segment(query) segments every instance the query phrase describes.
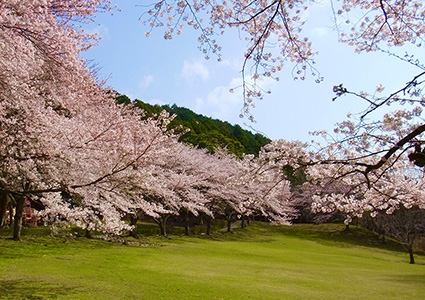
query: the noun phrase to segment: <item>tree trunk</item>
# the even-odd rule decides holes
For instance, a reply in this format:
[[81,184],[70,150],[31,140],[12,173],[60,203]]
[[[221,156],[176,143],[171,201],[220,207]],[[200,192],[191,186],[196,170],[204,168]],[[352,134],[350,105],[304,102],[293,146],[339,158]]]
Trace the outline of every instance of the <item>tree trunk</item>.
[[8,203],[8,198],[7,194],[2,192],[1,194],[0,192],[0,227],[4,227],[6,224],[6,215]]
[[227,232],[232,232],[231,230],[232,218],[232,214],[226,216],[227,224]]
[[232,224],[231,219],[227,219],[227,232],[232,232],[231,229],[231,222]]
[[188,236],[190,235],[189,220],[189,213],[187,210],[185,213],[185,235]]
[[409,259],[410,259],[409,263],[411,264],[415,264],[413,249],[413,242],[415,240],[412,240],[412,242],[408,245]]
[[17,196],[15,197],[16,201],[16,210],[14,218],[14,227],[13,240],[17,241],[21,241],[21,234],[22,224],[23,212],[25,204],[25,198],[22,196]]
[[165,223],[161,218],[161,222],[159,223],[161,234],[162,236],[167,237],[166,227]]
[[211,234],[211,230],[212,218],[208,216],[207,215],[206,224],[206,235],[210,236],[209,235]]
[[137,215],[131,215],[130,218],[130,225],[134,227],[133,228],[130,232],[130,235],[135,238],[139,238],[138,230],[138,226],[137,223],[138,219]]
[[166,223],[169,217],[168,215],[166,216],[162,216],[158,219],[154,218],[154,221],[159,225],[161,234],[162,236],[167,237],[166,227]]
[[349,224],[347,225],[346,226],[344,230],[345,232],[349,231]]
[[246,219],[245,215],[242,215],[241,218],[241,228],[245,228],[246,226]]

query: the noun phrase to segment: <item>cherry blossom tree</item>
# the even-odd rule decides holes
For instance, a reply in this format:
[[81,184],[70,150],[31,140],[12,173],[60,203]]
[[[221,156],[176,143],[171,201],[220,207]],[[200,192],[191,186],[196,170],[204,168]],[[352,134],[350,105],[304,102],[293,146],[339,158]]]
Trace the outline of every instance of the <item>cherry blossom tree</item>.
[[409,254],[409,264],[415,264],[414,253],[414,244],[416,239],[425,235],[425,211],[420,209],[417,207],[413,207],[409,209],[403,207],[391,214],[388,214],[384,212],[378,213],[379,214],[372,219],[372,224],[371,229],[385,236],[394,238],[404,245]]
[[[306,192],[302,197],[310,197],[312,202],[312,210],[317,213],[332,214],[339,212],[345,216],[345,221],[347,225],[355,218],[361,218],[366,212],[374,216],[379,212],[390,214],[401,208],[424,207],[423,186],[423,171],[417,168],[417,161],[412,161],[412,154],[418,153],[416,148],[409,154],[410,147],[393,150],[401,152],[395,155],[388,155],[392,148],[388,149],[389,137],[388,130],[393,130],[402,137],[407,131],[399,126],[386,128],[392,121],[406,119],[410,121],[416,114],[404,114],[399,112],[395,118],[393,114],[384,115],[384,123],[374,124],[376,130],[373,135],[360,134],[353,122],[346,121],[340,124],[335,131],[342,137],[326,144],[323,148],[307,146],[300,143],[288,142],[283,140],[274,141],[265,147],[259,155],[277,166],[283,171],[303,170],[307,176],[307,182],[300,188]],[[393,136],[393,141],[397,142],[397,137]]]
[[360,217],[366,212],[371,212],[374,217],[380,210],[390,214],[399,208],[404,207],[408,209],[414,206],[424,207],[422,187],[424,183],[422,174],[412,171],[412,166],[406,165],[409,162],[405,160],[399,160],[394,163],[392,168],[383,174],[378,174],[379,178],[374,177],[374,184],[369,187],[363,176],[353,171],[349,176],[346,171],[334,165],[329,169],[328,176],[324,175],[323,168],[319,171],[322,175],[316,175],[316,179],[323,181],[331,181],[335,184],[340,185],[346,183],[346,190],[322,195],[316,195],[315,202],[313,206],[316,211],[329,212],[337,210],[343,212],[347,215],[346,224],[350,223],[353,217]]
[[249,168],[244,171],[241,179],[246,185],[245,189],[246,193],[245,195],[246,199],[243,203],[243,205],[250,215],[260,215],[273,222],[286,225],[290,224],[290,220],[294,217],[296,213],[292,206],[292,200],[291,185],[286,176],[281,170],[280,167],[270,160],[269,157],[264,157],[264,152],[261,151],[258,158],[250,157],[248,165],[245,163]]
[[[137,182],[131,183],[131,189],[137,193],[139,197],[136,203],[147,203],[151,205],[147,211],[145,206],[140,207],[136,205],[133,215],[134,221],[133,225],[137,225],[137,219],[144,215],[150,216],[159,225],[162,235],[166,236],[166,224],[169,217],[182,214],[187,217],[189,213],[196,216],[201,212],[210,213],[205,204],[207,200],[200,191],[205,181],[204,172],[209,169],[203,159],[210,155],[203,150],[199,150],[185,144],[179,143],[175,138],[167,144],[162,146],[163,152],[154,160],[150,161],[149,165],[145,167],[146,170],[140,169],[140,173],[148,170],[149,179]],[[186,231],[188,235],[189,228],[186,225]]]
[[[72,122],[80,128],[89,129],[85,140],[80,138],[85,136],[81,129],[75,142],[71,144],[76,153],[60,173],[63,179],[61,185],[66,187],[66,191],[79,198],[78,204],[69,211],[67,217],[62,216],[64,220],[69,221],[89,230],[99,230],[114,233],[119,233],[124,229],[129,229],[122,220],[123,214],[130,214],[138,209],[148,213],[153,214],[156,207],[152,206],[142,196],[143,189],[152,184],[151,165],[168,151],[168,145],[176,141],[178,137],[168,130],[167,126],[171,120],[165,111],[162,116],[142,120],[137,108],[116,106],[113,102],[106,106],[101,118],[107,118],[102,122],[94,115],[90,118],[84,117],[80,119],[84,124],[77,124]],[[45,209],[45,215],[51,215],[57,217],[68,210],[59,207],[52,210]],[[73,132],[65,137],[69,142],[75,136]],[[67,206],[70,199],[62,199],[63,206]],[[99,105],[95,105],[93,113],[99,112]],[[77,213],[77,219],[73,219],[73,212]],[[83,112],[89,113],[86,107]],[[85,215],[79,210],[84,210]],[[53,206],[50,202],[49,208]]]
[[2,56],[0,68],[3,75],[0,81],[2,86],[0,108],[1,162],[1,189],[3,206],[8,195],[13,195],[17,202],[17,212],[15,218],[15,239],[20,239],[22,209],[26,199],[36,196],[45,208],[41,215],[47,221],[70,222],[85,229],[116,233],[129,228],[121,219],[124,214],[134,210],[135,205],[142,206],[145,211],[154,211],[149,203],[126,198],[139,187],[133,183],[137,180],[144,182],[151,177],[147,169],[148,165],[166,151],[167,142],[177,138],[167,129],[170,119],[165,115],[141,121],[141,113],[134,108],[115,105],[115,95],[100,85],[93,74],[79,57],[80,52],[90,47],[96,42],[95,37],[87,34],[76,23],[88,21],[98,9],[109,10],[108,1],[7,1],[0,4],[1,21]]
[[262,151],[258,159],[252,155],[247,155],[242,159],[232,161],[232,165],[231,176],[228,176],[223,186],[225,190],[217,190],[215,197],[221,200],[217,206],[219,214],[225,216],[227,223],[227,230],[230,231],[232,222],[238,219],[242,220],[242,226],[244,226],[246,218],[251,216],[260,215],[271,221],[282,224],[289,224],[295,213],[291,205],[291,199],[290,184],[280,172],[278,168],[267,159],[262,156]]
[[189,219],[190,215],[197,217],[201,215],[213,216],[213,212],[208,208],[210,200],[207,196],[207,190],[213,188],[216,181],[215,177],[219,171],[218,169],[220,165],[214,156],[210,154],[207,150],[194,148],[191,145],[179,144],[181,149],[178,153],[185,158],[180,163],[175,160],[173,166],[174,173],[177,177],[174,181],[173,191],[177,194],[180,199],[181,203],[180,215],[183,215],[185,226],[185,234],[189,236]]
[[107,3],[102,1],[36,1],[26,2],[9,0],[0,3],[0,38],[1,42],[0,79],[1,90],[0,95],[0,136],[1,140],[0,161],[0,177],[2,193],[9,196],[13,194],[16,201],[17,212],[15,218],[15,239],[19,239],[19,231],[23,206],[30,191],[47,188],[44,184],[50,176],[52,169],[46,161],[53,160],[60,162],[60,153],[56,143],[51,139],[59,127],[59,120],[70,117],[70,109],[81,98],[90,97],[99,90],[84,63],[77,54],[94,44],[93,37],[84,33],[75,26],[75,21],[86,19],[96,11],[97,7],[108,10]]
[[218,149],[214,154],[210,154],[207,150],[194,148],[192,146],[180,143],[176,143],[168,153],[155,163],[161,183],[165,188],[164,192],[168,195],[162,198],[161,203],[166,204],[167,212],[160,215],[160,218],[155,218],[161,229],[161,233],[165,232],[164,224],[167,218],[171,215],[178,215],[183,217],[185,222],[185,233],[189,235],[189,215],[196,217],[202,214],[207,218],[207,234],[210,233],[211,220],[220,214],[217,209],[226,205],[226,201],[224,200],[223,193],[229,192],[228,201],[237,201],[238,195],[236,191],[229,188],[226,183],[230,176],[235,173],[236,158],[222,150]]
[[22,211],[25,200],[34,195],[40,196],[45,207],[44,216],[53,216],[60,220],[67,220],[91,230],[101,230],[109,232],[120,232],[125,226],[120,217],[131,207],[120,189],[123,182],[133,177],[130,170],[146,165],[149,160],[160,153],[158,145],[170,136],[164,134],[168,125],[167,116],[142,122],[140,112],[116,105],[114,95],[100,85],[93,74],[79,57],[80,52],[95,44],[94,37],[83,32],[75,22],[86,21],[99,9],[108,9],[108,1],[5,1],[0,6],[1,20],[2,57],[0,68],[2,75],[0,81],[2,87],[0,107],[1,163],[1,194],[13,195],[16,200],[15,239],[19,239]]

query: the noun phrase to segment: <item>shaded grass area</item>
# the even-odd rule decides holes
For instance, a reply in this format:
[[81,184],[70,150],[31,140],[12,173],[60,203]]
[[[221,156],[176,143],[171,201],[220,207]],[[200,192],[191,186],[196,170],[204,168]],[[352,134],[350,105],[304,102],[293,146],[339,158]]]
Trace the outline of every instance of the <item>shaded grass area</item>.
[[63,296],[69,295],[75,292],[73,288],[67,287],[60,285],[48,282],[42,282],[34,280],[30,281],[21,279],[5,279],[0,281],[0,288],[1,294],[0,299],[17,299],[15,300],[24,299],[32,300],[51,299],[57,299]]
[[335,224],[279,226],[262,223],[255,223],[247,228],[230,233],[219,232],[210,237],[202,236],[193,237],[173,236],[168,239],[157,236],[151,236],[136,240],[129,238],[113,243],[100,240],[66,236],[51,237],[47,228],[36,228],[23,231],[23,242],[16,242],[7,238],[8,234],[5,230],[0,231],[0,299],[227,299],[425,299],[425,257],[417,256],[418,265],[409,265],[407,256],[394,241],[382,246],[379,237],[355,226],[345,233],[344,226]]
[[354,226],[350,226],[348,230],[341,224],[307,224],[297,225],[297,224],[290,227],[280,227],[279,232],[287,236],[291,236],[300,238],[316,240],[315,241],[340,247],[361,246],[405,252],[406,250],[400,243],[390,238],[386,238],[385,243],[379,235],[361,227]]

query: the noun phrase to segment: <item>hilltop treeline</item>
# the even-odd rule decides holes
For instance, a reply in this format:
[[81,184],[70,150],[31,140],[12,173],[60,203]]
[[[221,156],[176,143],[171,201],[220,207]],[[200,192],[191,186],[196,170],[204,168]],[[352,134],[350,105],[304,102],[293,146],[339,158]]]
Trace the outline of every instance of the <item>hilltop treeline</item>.
[[241,158],[244,153],[258,155],[260,149],[272,140],[258,133],[255,134],[242,128],[238,125],[233,125],[228,122],[215,119],[198,114],[187,108],[180,107],[175,104],[171,106],[167,105],[152,105],[137,99],[133,101],[125,95],[120,95],[117,99],[118,103],[123,103],[128,104],[132,102],[138,107],[146,111],[147,115],[158,114],[164,109],[172,115],[175,114],[176,118],[171,122],[169,126],[174,127],[181,126],[185,129],[190,129],[187,133],[182,136],[180,140],[184,142],[198,147],[207,149],[212,152],[219,147],[226,148],[231,153]]

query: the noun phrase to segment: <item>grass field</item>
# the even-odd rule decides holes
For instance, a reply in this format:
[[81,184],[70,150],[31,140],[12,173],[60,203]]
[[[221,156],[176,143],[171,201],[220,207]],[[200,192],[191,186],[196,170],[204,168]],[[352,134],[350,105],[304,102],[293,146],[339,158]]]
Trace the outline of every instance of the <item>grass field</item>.
[[218,233],[209,238],[173,236],[169,239],[154,236],[138,240],[128,238],[126,244],[92,239],[65,237],[50,237],[46,228],[24,230],[23,242],[15,242],[8,239],[5,230],[0,233],[0,299],[195,299],[227,300],[246,299],[310,299],[369,299],[425,299],[425,256],[416,255],[417,265],[408,265],[408,255],[391,242],[384,247],[375,236],[359,228],[353,228],[348,232],[343,232],[344,226],[335,224],[317,225],[294,225],[288,228],[261,223],[255,223],[247,228],[230,234]]

